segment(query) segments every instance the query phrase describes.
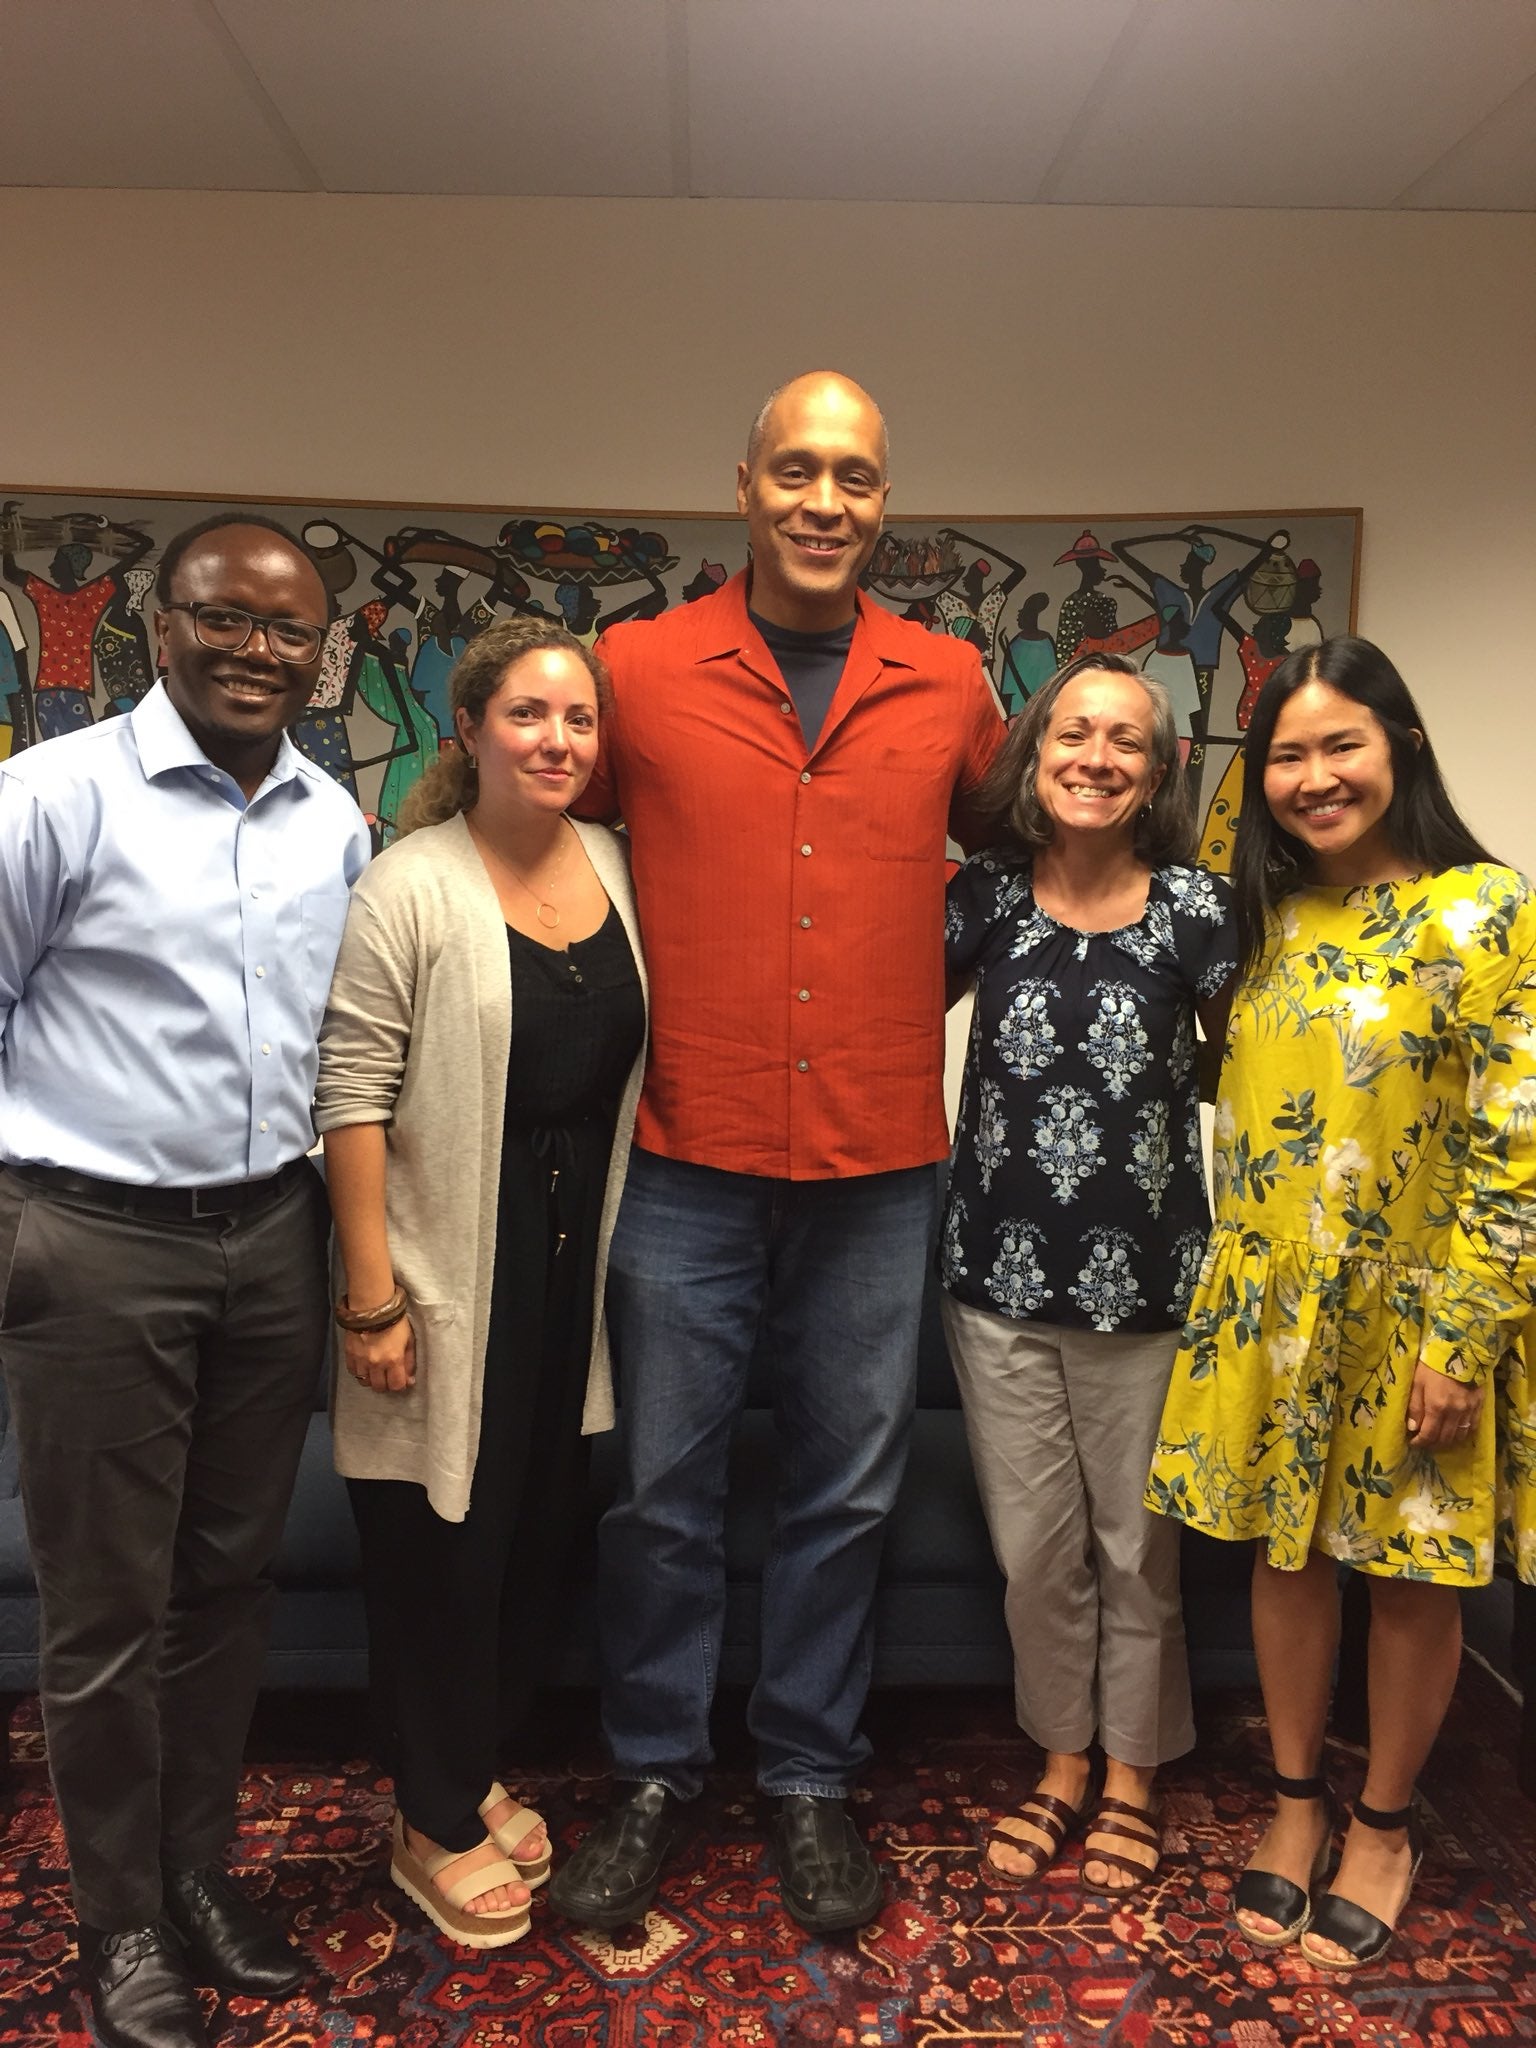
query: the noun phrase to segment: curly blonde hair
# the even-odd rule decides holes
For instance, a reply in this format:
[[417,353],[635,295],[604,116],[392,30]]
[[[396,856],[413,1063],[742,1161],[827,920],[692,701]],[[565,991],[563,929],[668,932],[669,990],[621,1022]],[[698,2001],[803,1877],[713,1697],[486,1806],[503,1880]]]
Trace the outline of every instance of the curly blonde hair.
[[531,615],[496,621],[473,639],[456,660],[447,680],[454,718],[453,747],[442,752],[407,795],[398,819],[397,839],[425,826],[441,823],[473,807],[478,797],[478,769],[458,737],[457,711],[464,710],[472,727],[478,728],[511,667],[525,655],[549,647],[571,653],[587,670],[594,682],[600,719],[612,710],[612,691],[608,670],[600,657],[559,623]]

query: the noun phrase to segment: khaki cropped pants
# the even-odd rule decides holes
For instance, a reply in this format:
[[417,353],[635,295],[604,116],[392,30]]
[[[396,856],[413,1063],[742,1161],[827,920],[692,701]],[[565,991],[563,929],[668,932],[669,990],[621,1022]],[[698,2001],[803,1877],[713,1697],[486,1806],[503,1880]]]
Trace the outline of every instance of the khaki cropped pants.
[[1023,1322],[961,1303],[941,1294],[945,1332],[962,1396],[969,1444],[996,1557],[1006,1579],[1005,1612],[1014,1654],[1016,1709],[1021,1728],[1046,1750],[1080,1753],[1097,1740],[1109,1756],[1132,1767],[1151,1768],[1190,1749],[1194,1736],[1179,1586],[1179,1524],[1147,1512],[1142,1498],[1179,1336],[1176,1331],[1118,1334]]

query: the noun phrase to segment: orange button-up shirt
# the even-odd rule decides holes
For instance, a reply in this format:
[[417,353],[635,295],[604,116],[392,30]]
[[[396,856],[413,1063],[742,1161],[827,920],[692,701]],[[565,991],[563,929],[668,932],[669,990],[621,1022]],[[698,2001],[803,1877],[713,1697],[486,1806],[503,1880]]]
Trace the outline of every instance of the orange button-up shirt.
[[969,848],[976,832],[967,806],[1003,735],[1003,721],[974,647],[900,620],[860,596],[851,651],[815,745],[809,749],[778,667],[748,615],[745,571],[708,596],[651,620],[612,627],[598,645],[613,674],[617,705],[602,731],[599,767],[579,807],[585,816],[623,817],[633,842],[633,873],[651,983],[651,1045],[635,1140],[667,1157],[737,1172],[797,1180],[849,1176],[932,1163],[948,1150],[942,1092],[944,995],[943,928],[947,832]]

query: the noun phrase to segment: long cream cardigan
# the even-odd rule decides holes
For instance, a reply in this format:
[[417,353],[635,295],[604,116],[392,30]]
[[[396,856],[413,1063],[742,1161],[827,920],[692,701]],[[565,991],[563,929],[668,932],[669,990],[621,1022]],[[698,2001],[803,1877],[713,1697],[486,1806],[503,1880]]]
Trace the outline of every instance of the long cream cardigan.
[[[337,1468],[344,1476],[420,1482],[439,1516],[461,1522],[468,1506],[476,1458],[493,1274],[503,1118],[511,1029],[510,954],[498,899],[462,817],[414,833],[372,862],[353,892],[320,1042],[315,1118],[320,1132],[367,1121],[387,1125],[387,1222],[395,1275],[410,1295],[417,1359],[416,1385],[403,1393],[374,1392],[338,1370],[332,1407]],[[624,1089],[601,1214],[592,1343],[582,1428],[586,1434],[612,1427],[614,1404],[603,1298],[609,1243],[624,1180],[644,1062],[642,1049]],[[618,911],[646,987],[633,895],[622,842],[601,825],[575,824],[591,865]]]

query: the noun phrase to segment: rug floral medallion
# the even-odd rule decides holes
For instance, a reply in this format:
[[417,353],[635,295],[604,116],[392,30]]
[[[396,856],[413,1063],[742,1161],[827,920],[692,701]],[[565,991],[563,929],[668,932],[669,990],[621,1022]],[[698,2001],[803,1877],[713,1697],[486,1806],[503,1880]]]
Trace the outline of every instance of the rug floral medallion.
[[[1164,1866],[1148,1891],[1119,1905],[1081,1890],[1077,1846],[1036,1885],[1014,1892],[990,1884],[980,1862],[986,1826],[1028,1792],[1036,1762],[998,1692],[885,1696],[876,1703],[878,1755],[855,1808],[887,1871],[888,1899],[876,1923],[855,1936],[817,1942],[783,1915],[763,1840],[764,1816],[740,1757],[720,1769],[645,1924],[619,1945],[561,1921],[538,1893],[529,1937],[485,1954],[446,1944],[386,1877],[390,1781],[362,1759],[295,1766],[252,1754],[231,1863],[250,1894],[287,1919],[315,1968],[306,1991],[275,2005],[206,1994],[211,2040],[241,2048],[765,2048],[776,2042],[846,2048],[972,2048],[1004,2043],[1033,2048],[1318,2048],[1347,2041],[1377,2048],[1449,2048],[1536,2039],[1536,1810],[1514,1787],[1515,1709],[1484,1672],[1470,1666],[1421,1792],[1429,1852],[1393,1952],[1378,1967],[1339,1978],[1246,1942],[1230,1917],[1231,1884],[1265,1824],[1267,1746],[1255,1699],[1206,1701],[1199,1749],[1164,1775]],[[93,2040],[74,1987],[74,1946],[63,1842],[49,1792],[36,1707],[18,1713],[0,1869],[0,2044],[84,2048]],[[559,1851],[603,1812],[608,1789],[588,1730],[572,1763],[520,1778],[517,1788],[548,1815]],[[1359,1754],[1333,1745],[1327,1766],[1344,1796],[1359,1787]]]

